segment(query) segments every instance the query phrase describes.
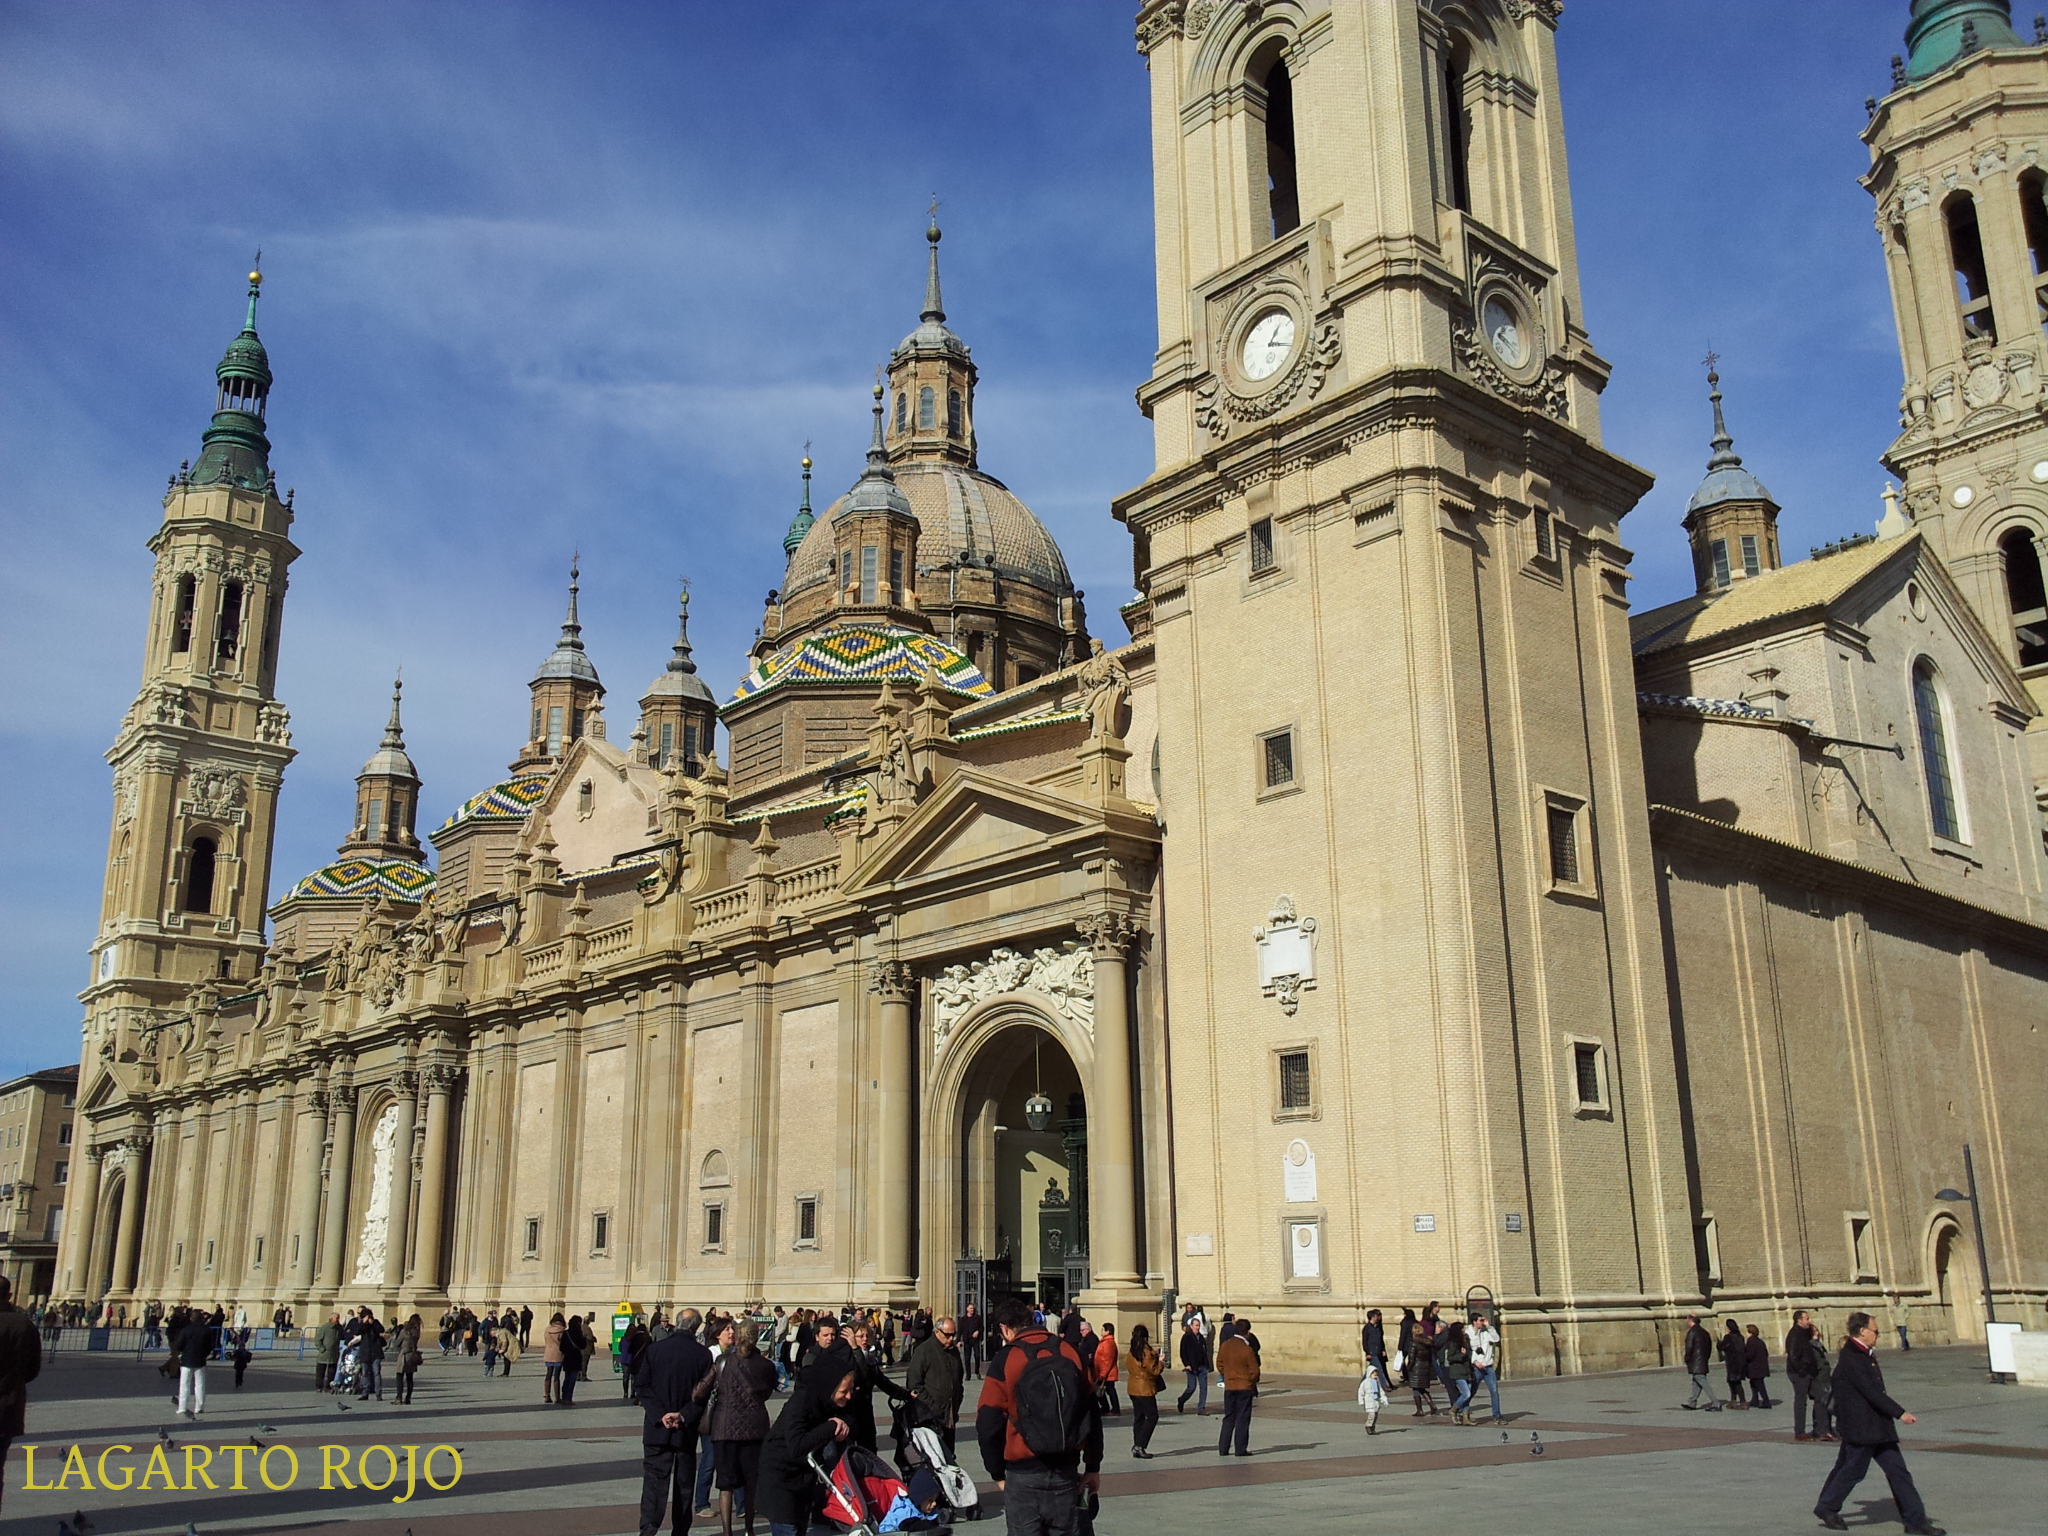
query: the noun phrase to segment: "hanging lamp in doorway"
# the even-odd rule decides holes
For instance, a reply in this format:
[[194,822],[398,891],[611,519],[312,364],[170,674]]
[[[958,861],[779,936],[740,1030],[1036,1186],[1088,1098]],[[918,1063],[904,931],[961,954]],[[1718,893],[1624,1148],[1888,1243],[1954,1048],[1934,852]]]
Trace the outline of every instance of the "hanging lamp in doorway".
[[1050,1126],[1054,1107],[1052,1101],[1043,1093],[1039,1059],[1040,1045],[1034,1042],[1034,1093],[1025,1103],[1025,1118],[1027,1126],[1034,1132],[1045,1132]]

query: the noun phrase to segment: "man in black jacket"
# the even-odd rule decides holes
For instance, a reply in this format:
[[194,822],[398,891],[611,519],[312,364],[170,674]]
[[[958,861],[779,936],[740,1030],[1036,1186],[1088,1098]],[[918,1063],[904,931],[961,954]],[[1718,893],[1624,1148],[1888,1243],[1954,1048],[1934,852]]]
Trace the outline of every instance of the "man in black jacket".
[[1842,1505],[1875,1460],[1884,1472],[1908,1536],[1945,1536],[1944,1529],[1931,1524],[1899,1447],[1895,1421],[1910,1425],[1918,1420],[1888,1396],[1873,1352],[1879,1333],[1869,1313],[1857,1311],[1847,1318],[1848,1336],[1833,1374],[1834,1405],[1841,1443],[1837,1461],[1824,1486],[1814,1511],[1824,1528],[1840,1531],[1848,1528],[1841,1515]]
[[675,1531],[688,1532],[693,1514],[692,1495],[697,1466],[698,1427],[705,1408],[692,1400],[696,1387],[714,1368],[713,1356],[695,1337],[701,1316],[692,1308],[678,1314],[676,1331],[642,1351],[635,1365],[635,1391],[644,1409],[643,1438],[643,1484],[639,1520],[641,1536],[657,1536],[668,1504],[673,1499]]
[[[1795,1440],[1804,1441],[1825,1437],[1830,1439],[1828,1406],[1817,1385],[1821,1367],[1821,1355],[1818,1349],[1818,1330],[1807,1311],[1797,1310],[1785,1342],[1786,1371],[1793,1388]],[[1813,1431],[1808,1433],[1808,1401],[1812,1404]]]
[[1362,1352],[1365,1362],[1378,1366],[1380,1380],[1383,1386],[1391,1381],[1386,1354],[1384,1327],[1381,1310],[1376,1308],[1369,1310],[1366,1323],[1362,1332]]
[[171,1349],[180,1366],[177,1411],[193,1422],[203,1412],[206,1400],[206,1365],[215,1347],[216,1331],[204,1313],[193,1309],[180,1329],[171,1338]]
[[1688,1410],[1697,1410],[1703,1393],[1711,1403],[1713,1398],[1709,1382],[1714,1342],[1702,1325],[1697,1314],[1687,1317],[1688,1327],[1683,1339],[1682,1350],[1685,1369],[1692,1378],[1692,1395],[1681,1407]]

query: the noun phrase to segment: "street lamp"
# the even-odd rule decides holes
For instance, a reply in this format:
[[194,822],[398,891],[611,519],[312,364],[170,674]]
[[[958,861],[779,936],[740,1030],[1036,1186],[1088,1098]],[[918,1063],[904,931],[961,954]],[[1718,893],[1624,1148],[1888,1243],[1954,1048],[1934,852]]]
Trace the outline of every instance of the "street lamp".
[[1968,1194],[1950,1187],[1936,1191],[1935,1199],[1946,1202],[1968,1202],[1972,1208],[1973,1223],[1987,1323],[1987,1355],[1989,1343],[1989,1325],[1996,1322],[1995,1303],[1988,1273],[1988,1254],[1986,1249],[1971,1147],[1966,1143],[1963,1147]]
[[1027,1126],[1034,1132],[1044,1132],[1050,1127],[1054,1107],[1052,1101],[1043,1092],[1039,1069],[1039,1044],[1034,1040],[1034,1075],[1035,1091],[1027,1100],[1025,1106],[1025,1118]]

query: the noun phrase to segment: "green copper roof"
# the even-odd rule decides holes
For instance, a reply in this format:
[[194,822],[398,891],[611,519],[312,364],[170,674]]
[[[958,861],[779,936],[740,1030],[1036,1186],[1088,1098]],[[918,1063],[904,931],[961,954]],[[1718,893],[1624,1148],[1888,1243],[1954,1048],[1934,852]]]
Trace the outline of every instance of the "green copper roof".
[[215,371],[218,383],[217,404],[212,423],[202,438],[202,451],[189,476],[193,485],[230,484],[261,491],[270,484],[269,445],[263,424],[272,378],[266,353],[254,326],[261,281],[261,272],[250,272],[249,305],[243,331],[231,341]]
[[793,560],[798,549],[815,520],[810,497],[812,462],[807,452],[802,461],[803,481],[803,493],[801,505],[791,523],[783,541],[787,559]]
[[1918,82],[1946,68],[1965,52],[1967,27],[1977,49],[2016,48],[2024,45],[2012,29],[2010,0],[1913,0],[1906,40],[1909,52],[1905,75],[1910,82]]

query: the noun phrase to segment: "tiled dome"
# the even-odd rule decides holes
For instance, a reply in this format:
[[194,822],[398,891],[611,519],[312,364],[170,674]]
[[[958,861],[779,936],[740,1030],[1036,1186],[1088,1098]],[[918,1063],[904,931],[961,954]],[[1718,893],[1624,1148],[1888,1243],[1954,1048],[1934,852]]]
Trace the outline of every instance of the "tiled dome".
[[495,785],[469,798],[444,822],[442,830],[464,822],[521,822],[543,798],[552,775],[543,773],[518,776]]
[[374,899],[383,895],[408,903],[419,903],[434,889],[436,875],[417,861],[345,858],[320,868],[298,881],[287,898]]
[[803,683],[888,682],[915,688],[931,672],[949,689],[968,696],[992,693],[990,683],[968,658],[927,633],[879,624],[849,624],[815,632],[794,640],[762,659],[739,685],[734,699],[743,699],[778,686]]
[[[953,463],[908,461],[891,465],[896,484],[920,522],[918,554],[920,565],[936,565],[952,560],[993,567],[1005,580],[1025,582],[1060,598],[1072,594],[1072,581],[1061,551],[1047,528],[1024,503],[992,476]],[[830,580],[835,547],[831,523],[844,498],[810,526],[791,561],[783,589],[785,597]]]

